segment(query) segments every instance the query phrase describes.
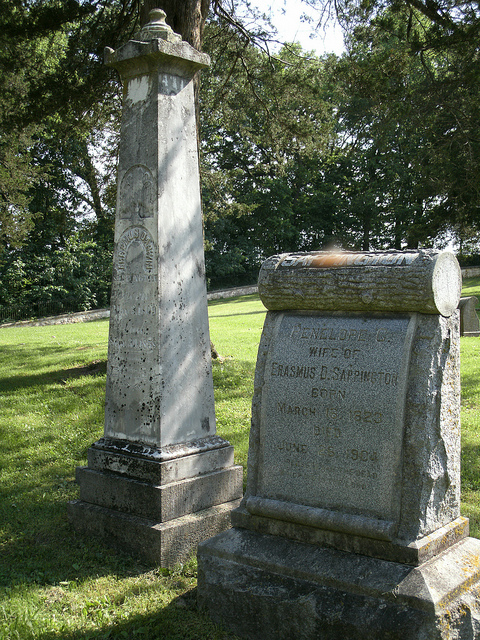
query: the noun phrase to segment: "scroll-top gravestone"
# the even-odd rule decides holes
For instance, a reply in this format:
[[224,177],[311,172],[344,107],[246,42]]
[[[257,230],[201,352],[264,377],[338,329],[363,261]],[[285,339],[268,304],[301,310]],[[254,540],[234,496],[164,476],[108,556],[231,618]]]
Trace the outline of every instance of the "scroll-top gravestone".
[[266,260],[259,275],[259,294],[268,311],[257,358],[249,453],[247,490],[240,507],[232,513],[233,529],[199,545],[199,604],[242,637],[267,639],[429,640],[480,637],[480,541],[468,537],[468,520],[460,516],[460,446],[459,303],[462,273],[454,255],[447,252],[400,252],[283,254]]
[[88,467],[76,469],[81,499],[70,505],[70,515],[76,527],[166,566],[184,561],[200,541],[230,526],[230,510],[237,505],[242,491],[242,468],[233,464],[233,448],[216,434],[205,277],[193,79],[196,72],[209,64],[209,57],[194,50],[166,25],[164,11],[153,10],[150,21],[136,37],[118,50],[106,50],[106,62],[120,72],[124,87],[124,105],[120,139],[114,261],[109,338],[104,436],[88,451]]
[[478,302],[478,298],[474,296],[461,297],[459,302],[460,318],[460,336],[475,337],[480,336],[480,324],[476,309]]

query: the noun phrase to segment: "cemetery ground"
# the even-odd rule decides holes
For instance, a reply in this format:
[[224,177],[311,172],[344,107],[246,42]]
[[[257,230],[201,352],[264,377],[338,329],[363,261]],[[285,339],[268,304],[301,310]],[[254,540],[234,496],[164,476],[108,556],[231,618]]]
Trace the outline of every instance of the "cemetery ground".
[[[82,640],[110,638],[184,640],[234,640],[231,636],[196,610],[196,559],[173,571],[141,563],[127,555],[113,553],[96,541],[76,535],[66,518],[66,503],[78,496],[74,479],[75,467],[85,465],[87,448],[103,434],[108,320],[82,324],[11,328],[0,332],[0,639]],[[256,295],[209,303],[211,337],[221,357],[213,364],[218,434],[234,444],[236,461],[246,469],[251,402],[256,353],[266,311]],[[462,415],[462,514],[470,518],[471,536],[480,537],[480,338],[461,338]],[[480,278],[472,278],[464,282],[463,295],[480,295]]]

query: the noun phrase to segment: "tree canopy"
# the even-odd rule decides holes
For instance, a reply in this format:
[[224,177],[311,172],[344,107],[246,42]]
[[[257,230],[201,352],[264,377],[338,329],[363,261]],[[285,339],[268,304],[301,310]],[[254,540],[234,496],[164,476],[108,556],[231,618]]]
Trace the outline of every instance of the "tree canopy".
[[108,0],[3,0],[0,14],[0,273],[5,286],[0,306],[14,303],[29,310],[44,304],[92,306],[108,304],[116,188],[115,181],[116,153],[121,103],[117,75],[103,64],[104,46],[118,47],[135,33],[155,4],[166,10],[169,24],[189,42],[211,54],[212,67],[202,73],[199,106],[207,274],[213,287],[253,279],[263,259],[276,251],[311,250],[334,245],[359,249],[428,246],[454,236],[464,250],[479,234],[479,43],[480,14],[476,3],[445,0],[335,0],[307,0],[309,5],[318,9],[320,23],[334,8],[346,32],[346,54],[318,56],[287,43],[279,50],[267,21],[251,12],[252,22],[241,21],[246,0]]

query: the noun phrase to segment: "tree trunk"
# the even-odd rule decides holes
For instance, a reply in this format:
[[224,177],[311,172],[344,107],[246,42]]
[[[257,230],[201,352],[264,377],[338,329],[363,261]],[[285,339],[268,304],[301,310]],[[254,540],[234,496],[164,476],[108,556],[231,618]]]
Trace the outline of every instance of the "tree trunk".
[[166,14],[166,20],[175,32],[181,35],[183,39],[193,46],[197,50],[201,51],[202,45],[204,25],[209,10],[210,0],[143,0],[140,16],[142,26],[149,21],[149,11],[155,8],[159,8],[164,10]]

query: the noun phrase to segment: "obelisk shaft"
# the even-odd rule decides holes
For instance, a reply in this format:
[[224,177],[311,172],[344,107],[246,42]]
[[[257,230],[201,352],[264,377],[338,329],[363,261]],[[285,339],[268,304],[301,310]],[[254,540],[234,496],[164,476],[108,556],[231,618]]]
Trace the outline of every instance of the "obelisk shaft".
[[156,38],[143,42],[131,41],[110,56],[108,62],[120,72],[124,87],[124,100],[118,175],[118,191],[106,393],[105,436],[160,447],[215,435],[215,422],[206,293],[193,78],[195,72],[208,64],[208,57],[197,52],[184,42],[171,42]]

